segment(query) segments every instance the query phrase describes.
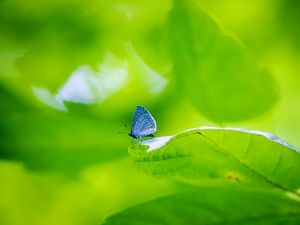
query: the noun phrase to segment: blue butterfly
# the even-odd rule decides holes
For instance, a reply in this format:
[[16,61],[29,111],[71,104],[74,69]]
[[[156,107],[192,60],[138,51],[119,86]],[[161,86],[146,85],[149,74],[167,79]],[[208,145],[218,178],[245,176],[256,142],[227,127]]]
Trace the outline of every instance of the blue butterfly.
[[134,112],[133,117],[131,131],[128,135],[135,139],[139,139],[144,137],[147,136],[152,136],[153,138],[154,134],[153,134],[156,130],[156,123],[152,115],[151,114],[145,107],[141,106],[137,106]]

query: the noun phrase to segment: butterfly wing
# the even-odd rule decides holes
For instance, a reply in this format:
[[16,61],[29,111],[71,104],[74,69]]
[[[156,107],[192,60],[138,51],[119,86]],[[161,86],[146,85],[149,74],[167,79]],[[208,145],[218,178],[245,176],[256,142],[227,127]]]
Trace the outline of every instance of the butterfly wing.
[[153,117],[149,111],[145,108],[142,106],[137,106],[134,112],[131,131],[131,136],[133,137],[140,138],[149,135],[153,134],[156,130],[156,123]]

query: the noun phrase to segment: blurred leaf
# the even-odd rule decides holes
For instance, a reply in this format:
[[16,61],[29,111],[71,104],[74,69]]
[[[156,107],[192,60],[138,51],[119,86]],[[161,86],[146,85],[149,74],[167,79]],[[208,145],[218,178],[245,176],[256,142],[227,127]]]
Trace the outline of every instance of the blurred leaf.
[[[166,177],[170,177],[194,184],[199,184],[203,185],[213,181],[226,181],[247,184],[252,186],[281,188],[283,190],[289,190],[299,194],[300,182],[298,178],[298,172],[300,169],[300,157],[299,150],[289,144],[281,139],[271,134],[257,131],[252,131],[233,128],[204,128],[199,128],[191,129],[174,136],[158,138],[142,141],[143,145],[135,144],[131,146],[130,152],[141,169],[151,174]],[[148,147],[148,151],[143,150]]]
[[232,186],[226,186],[216,186],[198,187],[187,192],[160,198],[135,206],[114,215],[108,218],[105,224],[107,225],[111,224],[115,225],[128,224],[134,225],[141,224],[149,225],[170,224],[174,225],[197,224],[202,225],[214,224],[223,225],[227,224],[234,225],[248,225],[252,224],[275,225],[285,224],[294,225],[299,224],[300,220],[300,205],[299,198],[294,199],[284,192],[273,189],[266,190],[247,188],[239,188]]
[[166,181],[158,180],[138,172],[129,158],[126,158],[87,167],[81,170],[76,177],[67,177],[61,173],[52,171],[43,172],[39,172],[28,170],[20,163],[0,160],[0,178],[1,182],[0,191],[0,206],[1,210],[0,225],[50,225],[54,224],[75,225],[95,224],[100,222],[110,215],[138,203],[142,201],[147,201],[157,197],[173,193],[173,188],[172,184]]
[[[87,64],[94,65],[101,59],[103,50],[101,41],[103,34],[103,26],[100,19],[94,14],[88,13],[87,6],[77,3],[71,4],[66,2],[41,9],[39,6],[30,7],[26,7],[18,2],[6,1],[0,5],[0,22],[1,42],[0,47],[7,54],[16,50],[13,47],[6,49],[6,45],[18,46],[17,50],[23,49],[25,53],[14,59],[14,66],[16,69],[16,74],[4,74],[7,76],[21,76],[38,86],[46,85],[53,91],[59,87],[77,66]],[[8,65],[3,65],[4,69]]]
[[66,172],[75,173],[80,169],[89,165],[96,164],[126,156],[126,147],[128,143],[128,138],[127,134],[118,134],[123,128],[121,123],[106,120],[85,115],[72,115],[64,113],[53,114],[49,113],[34,113],[15,113],[4,120],[0,120],[0,158],[20,161],[30,168],[40,170],[58,170]]
[[25,102],[20,99],[16,94],[11,92],[7,87],[0,82],[0,93],[1,109],[0,114],[2,118],[4,115],[8,115],[15,111],[26,110],[29,108],[25,103]]
[[280,8],[279,9],[278,18],[277,16],[278,21],[276,21],[278,26],[278,32],[277,36],[282,36],[284,40],[285,39],[289,40],[289,41],[298,52],[299,54],[300,46],[299,38],[300,36],[300,28],[297,22],[300,18],[299,9],[300,11],[300,2],[298,1],[289,0],[285,0],[280,4],[282,4]]
[[224,122],[237,121],[253,117],[259,115],[269,109],[274,103],[277,97],[277,86],[272,76],[268,73],[257,68],[247,57],[244,51],[234,39],[224,34],[214,21],[189,1],[174,0],[174,5],[170,17],[171,47],[174,63],[174,71],[178,78],[178,85],[182,86],[186,92],[189,98],[198,109],[202,113],[207,117],[218,122]]
[[[34,44],[41,39],[46,42],[52,42],[54,39],[63,43],[71,50],[71,46],[73,50],[91,48],[96,43],[97,43],[102,30],[101,28],[100,21],[95,20],[95,15],[89,14],[87,12],[87,7],[88,6],[76,3],[71,4],[66,2],[49,7],[41,8],[35,5],[30,7],[25,7],[22,3],[13,1],[6,1],[0,5],[0,22],[1,26],[0,29],[6,38],[11,39],[17,42]],[[49,46],[45,45],[42,47],[46,48]]]

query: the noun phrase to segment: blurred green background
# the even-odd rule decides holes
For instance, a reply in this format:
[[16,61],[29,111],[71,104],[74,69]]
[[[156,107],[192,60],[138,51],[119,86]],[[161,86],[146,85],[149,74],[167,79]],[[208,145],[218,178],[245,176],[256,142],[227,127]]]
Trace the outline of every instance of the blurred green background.
[[[223,0],[212,1],[204,0],[186,1],[192,12],[185,15],[178,0],[128,0],[94,1],[90,0],[36,1],[0,0],[0,7],[0,167],[0,225],[61,224],[68,225],[101,224],[107,216],[133,205],[174,191],[174,183],[150,177],[136,170],[126,150],[130,142],[124,123],[130,126],[133,111],[136,105],[144,105],[151,111],[158,124],[157,136],[172,135],[189,128],[208,125],[238,127],[267,131],[276,134],[296,146],[300,147],[300,62],[300,2],[295,0],[255,0],[251,1]],[[178,5],[173,9],[174,1]]]

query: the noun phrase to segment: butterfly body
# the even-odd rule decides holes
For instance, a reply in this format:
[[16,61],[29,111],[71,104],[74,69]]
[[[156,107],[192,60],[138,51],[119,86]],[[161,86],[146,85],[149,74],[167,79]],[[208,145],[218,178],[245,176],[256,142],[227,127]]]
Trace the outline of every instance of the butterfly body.
[[152,115],[151,114],[145,107],[141,106],[137,106],[134,112],[133,117],[131,131],[129,134],[132,138],[137,139],[144,138],[142,137],[154,136],[154,134],[153,134],[156,130],[156,123]]

